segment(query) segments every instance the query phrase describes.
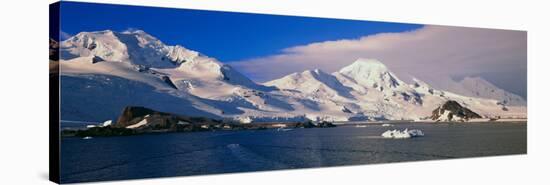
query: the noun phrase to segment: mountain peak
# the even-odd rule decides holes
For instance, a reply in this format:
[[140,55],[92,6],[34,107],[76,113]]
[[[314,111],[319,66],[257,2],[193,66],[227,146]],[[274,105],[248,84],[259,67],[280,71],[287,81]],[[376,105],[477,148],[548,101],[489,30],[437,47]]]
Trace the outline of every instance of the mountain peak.
[[453,89],[454,91],[465,95],[477,97],[495,99],[509,105],[526,105],[526,102],[523,97],[507,91],[497,86],[486,80],[482,77],[478,76],[465,76],[462,80],[458,82],[455,88]]
[[115,36],[115,32],[107,29],[107,30],[96,31],[88,32],[81,32],[66,40],[68,40],[72,39],[73,40],[85,38],[92,37],[98,37],[103,36],[103,37],[107,36],[109,37],[113,37]]
[[97,33],[111,34],[115,34],[113,33],[115,32],[109,29],[106,30],[94,32]]
[[183,63],[199,59],[204,57],[198,52],[190,50],[178,45],[172,46],[166,45],[158,39],[142,30],[129,30],[121,32],[115,32],[111,30],[102,30],[104,31],[85,32],[81,32],[74,36],[62,42],[60,49],[62,55],[62,59],[67,60],[78,57],[98,56],[107,61],[126,62],[138,65],[142,65],[147,67],[162,68],[171,68],[176,67]]
[[313,70],[306,70],[301,73],[303,74],[317,75],[315,76],[319,75],[328,75],[328,73],[326,73],[323,71],[319,69],[315,69]]
[[319,69],[315,69],[313,70],[306,70],[300,73],[293,73],[282,78],[274,80],[264,83],[265,85],[270,86],[275,86],[281,89],[286,89],[297,90],[306,94],[313,95],[318,98],[321,97],[330,97],[339,96],[347,98],[354,99],[350,93],[350,88],[345,86],[335,77]]
[[215,79],[224,81],[231,84],[244,86],[255,89],[260,89],[261,87],[236,70],[231,67],[230,65],[222,63],[214,58],[204,56],[200,56],[190,61],[183,63],[178,67],[176,68],[178,71],[193,75],[202,79],[215,78]]
[[121,32],[121,33],[128,34],[148,34],[144,31],[139,29],[128,29],[126,30]]
[[360,58],[358,59],[350,65],[346,67],[361,68],[368,68],[372,69],[374,68],[387,70],[387,68],[383,63],[376,59]]
[[388,73],[388,69],[383,63],[378,60],[374,59],[368,59],[360,58],[356,60],[356,61],[349,65],[343,68],[339,71],[340,73],[349,75],[351,77],[361,76],[368,77],[374,77],[382,75],[385,73]]
[[362,86],[375,88],[383,91],[386,87],[390,88],[394,88],[404,83],[396,78],[388,69],[383,63],[378,60],[374,59],[368,59],[360,58],[353,63],[341,69],[339,73],[352,79],[353,79]]

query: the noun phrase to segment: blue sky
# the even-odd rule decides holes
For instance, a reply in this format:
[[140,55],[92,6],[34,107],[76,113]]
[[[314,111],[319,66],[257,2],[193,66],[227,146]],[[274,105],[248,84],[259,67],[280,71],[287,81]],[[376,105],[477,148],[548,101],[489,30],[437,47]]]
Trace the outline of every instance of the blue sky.
[[62,2],[61,13],[61,31],[73,35],[83,31],[96,31],[109,29],[116,31],[122,31],[128,29],[141,29],[170,45],[178,44],[216,58],[223,62],[236,61],[276,54],[285,48],[293,46],[322,41],[342,39],[351,39],[383,32],[400,32],[414,30],[422,27],[423,25],[346,20],[313,18],[285,16],[208,11],[130,6],[68,2]]

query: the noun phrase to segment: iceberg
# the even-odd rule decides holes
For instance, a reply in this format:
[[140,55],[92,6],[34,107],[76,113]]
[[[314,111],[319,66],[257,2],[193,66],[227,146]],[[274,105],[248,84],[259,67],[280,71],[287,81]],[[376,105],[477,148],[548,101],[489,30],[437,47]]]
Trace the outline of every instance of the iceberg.
[[419,137],[424,136],[424,134],[421,130],[415,129],[410,130],[406,129],[402,131],[394,129],[395,130],[388,130],[383,133],[382,134],[381,136],[385,138],[401,139],[405,139],[415,137]]
[[421,130],[417,129],[411,129],[413,130],[408,130],[408,133],[413,137],[419,137],[424,136],[424,134]]

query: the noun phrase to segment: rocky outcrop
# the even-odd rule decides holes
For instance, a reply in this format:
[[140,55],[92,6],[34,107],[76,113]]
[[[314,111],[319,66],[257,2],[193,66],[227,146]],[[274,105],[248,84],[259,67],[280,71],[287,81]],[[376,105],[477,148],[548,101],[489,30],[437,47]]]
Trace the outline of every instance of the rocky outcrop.
[[129,106],[124,109],[122,113],[119,117],[114,127],[120,127],[136,129],[143,130],[160,130],[164,129],[167,130],[176,131],[181,128],[194,125],[218,124],[222,121],[201,117],[191,117],[162,112],[157,111],[143,107],[133,106]]
[[337,126],[333,124],[333,123],[325,121],[323,121],[319,123],[316,125],[318,128],[326,128],[335,127]]
[[116,122],[116,126],[120,127],[124,127],[130,125],[135,122],[142,120],[146,115],[157,114],[163,114],[165,113],[158,112],[144,107],[140,107],[128,106],[129,107],[125,107],[122,113],[118,118]]
[[332,122],[323,121],[318,123],[314,123],[310,121],[306,121],[308,122],[300,122],[296,123],[294,127],[297,128],[326,128],[335,127],[337,126],[331,123]]
[[440,121],[466,121],[470,119],[478,118],[482,118],[480,115],[461,105],[457,102],[452,100],[448,100],[447,102],[435,109],[432,113],[431,119],[433,120]]
[[94,64],[99,62],[103,62],[105,60],[103,59],[102,58],[98,56],[94,56],[92,59],[92,63],[94,63]]
[[234,122],[234,120],[218,120],[202,117],[195,117],[183,116],[175,114],[156,111],[148,108],[136,106],[129,106],[125,108],[115,124],[111,124],[110,120],[100,125],[81,130],[67,129],[62,131],[61,136],[68,137],[74,136],[79,137],[93,137],[116,136],[122,136],[142,134],[153,133],[178,132],[195,132],[221,130],[261,130],[271,128],[325,128],[336,127],[336,125],[326,121],[315,123],[311,121],[305,122],[291,122],[283,123],[279,122],[259,124],[253,124],[238,122]]
[[169,86],[175,89],[179,89],[177,87],[170,78],[171,77],[166,76],[162,76],[161,79]]

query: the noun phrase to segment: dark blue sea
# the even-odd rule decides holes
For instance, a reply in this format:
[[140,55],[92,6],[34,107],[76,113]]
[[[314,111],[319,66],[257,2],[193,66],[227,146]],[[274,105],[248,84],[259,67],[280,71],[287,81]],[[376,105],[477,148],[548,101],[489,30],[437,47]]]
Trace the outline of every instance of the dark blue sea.
[[[198,132],[190,133],[173,133],[112,137],[98,137],[91,139],[86,139],[71,137],[63,138],[61,142],[61,183],[159,177],[196,175],[273,170],[355,165],[411,161],[517,154],[525,154],[527,150],[527,123],[521,123],[479,123],[457,124],[403,123],[395,123],[393,127],[383,127],[379,124],[371,124],[364,128],[352,126],[342,126],[331,128],[294,129],[289,131],[265,130]],[[406,129],[421,129],[426,136],[407,139],[385,139],[378,136],[388,129]]]

